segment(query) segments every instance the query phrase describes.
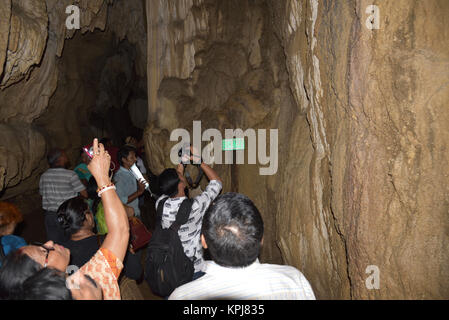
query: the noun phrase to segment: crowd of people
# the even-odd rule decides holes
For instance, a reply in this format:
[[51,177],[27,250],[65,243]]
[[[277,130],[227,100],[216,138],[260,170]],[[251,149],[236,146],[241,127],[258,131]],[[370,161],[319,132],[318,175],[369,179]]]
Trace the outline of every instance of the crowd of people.
[[[177,167],[165,169],[150,186],[151,195],[155,196],[156,228],[172,233],[176,239],[164,240],[166,244],[179,243],[180,250],[191,271],[181,280],[177,280],[179,275],[173,275],[168,290],[159,290],[165,279],[156,279],[163,263],[171,262],[170,257],[157,260],[157,240],[163,239],[163,231],[155,231],[148,247],[135,251],[130,244],[130,219],[142,219],[141,209],[144,199],[143,195],[147,187],[143,181],[138,181],[130,168],[136,164],[143,174],[147,173],[143,159],[143,142],[129,136],[121,148],[113,147],[111,139],[93,140],[91,156],[81,150],[81,163],[72,170],[68,169],[68,156],[63,149],[52,149],[47,156],[49,168],[40,178],[39,191],[41,195],[47,242],[27,244],[23,238],[13,235],[15,227],[24,219],[16,206],[0,201],[0,299],[13,300],[69,300],[73,299],[94,300],[121,300],[119,280],[122,275],[139,283],[146,280],[155,293],[167,299],[316,299],[311,286],[302,273],[292,266],[260,263],[258,259],[263,242],[264,224],[260,213],[252,201],[244,195],[236,193],[222,193],[223,183],[216,171],[205,163],[191,146],[189,153],[183,154]],[[189,198],[189,184],[185,176],[185,165],[192,160],[209,180],[207,187],[195,197]],[[205,249],[211,260],[205,260]],[[142,263],[145,254],[148,262]]]

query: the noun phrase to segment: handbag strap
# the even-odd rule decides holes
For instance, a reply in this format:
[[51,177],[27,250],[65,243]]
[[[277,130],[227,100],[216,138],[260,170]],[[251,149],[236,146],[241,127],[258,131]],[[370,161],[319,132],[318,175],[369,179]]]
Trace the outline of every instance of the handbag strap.
[[96,233],[97,241],[99,248],[101,248],[102,244],[103,240],[102,242],[101,235],[97,234]]

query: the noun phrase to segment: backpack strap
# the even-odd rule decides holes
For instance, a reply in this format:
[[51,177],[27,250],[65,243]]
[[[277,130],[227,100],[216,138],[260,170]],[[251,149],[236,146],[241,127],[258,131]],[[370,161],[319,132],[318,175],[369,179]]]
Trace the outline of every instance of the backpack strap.
[[170,226],[170,228],[176,231],[180,228],[180,226],[184,224],[188,221],[193,203],[193,199],[186,198],[181,204],[179,209],[177,213],[175,222]]
[[97,241],[99,249],[100,248],[101,248],[103,240],[101,235],[100,234],[96,234]]
[[164,197],[166,198],[161,199],[158,205],[157,210],[156,221],[156,225],[162,225],[162,218],[164,205],[168,198],[169,197]]

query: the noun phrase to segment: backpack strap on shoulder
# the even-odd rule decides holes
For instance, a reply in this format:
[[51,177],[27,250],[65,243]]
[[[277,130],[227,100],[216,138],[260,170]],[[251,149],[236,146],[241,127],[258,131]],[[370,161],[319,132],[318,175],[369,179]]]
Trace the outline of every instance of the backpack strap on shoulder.
[[166,197],[162,199],[159,201],[158,207],[157,205],[156,225],[161,225],[162,223],[162,218],[164,205],[168,198],[169,197]]
[[188,221],[191,211],[194,199],[192,199],[186,198],[181,204],[179,209],[177,213],[175,222],[170,226],[170,228],[177,231],[180,227],[180,226],[184,224]]

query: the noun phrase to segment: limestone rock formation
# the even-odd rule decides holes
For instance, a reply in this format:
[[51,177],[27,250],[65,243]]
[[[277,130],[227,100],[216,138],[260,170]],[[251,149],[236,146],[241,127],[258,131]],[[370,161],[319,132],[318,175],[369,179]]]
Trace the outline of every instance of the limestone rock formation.
[[[29,145],[29,141],[19,139],[9,140],[2,139],[0,147],[6,150],[12,149],[11,142],[18,143],[20,148],[30,154],[26,156],[0,154],[0,163],[9,163],[7,168],[3,166],[1,190],[5,188],[3,198],[15,196],[24,190],[36,188],[39,174],[45,169],[45,164],[38,166],[48,149],[56,146],[67,149],[73,165],[78,159],[80,146],[90,141],[93,137],[107,134],[102,123],[109,122],[116,128],[118,122],[122,124],[124,131],[132,125],[130,115],[124,117],[122,113],[114,122],[111,118],[96,120],[92,114],[99,113],[110,115],[114,113],[110,108],[114,106],[118,93],[122,92],[121,101],[115,108],[127,108],[126,102],[142,98],[142,92],[134,99],[132,90],[133,84],[138,88],[144,87],[140,82],[145,82],[146,48],[143,8],[142,1],[80,0],[40,0],[36,1],[8,0],[0,4],[0,110],[0,122],[8,125],[12,132],[32,131],[38,143]],[[72,12],[67,8],[75,4],[80,12],[80,30],[68,28],[66,22]],[[17,184],[30,175],[29,169],[33,171],[33,182],[24,182],[18,189]],[[123,85],[122,73],[127,74],[128,83],[124,90],[116,90]],[[138,58],[132,46],[140,47]],[[140,15],[125,15],[130,12],[140,12]],[[140,77],[135,84],[133,80],[137,73]]]
[[45,141],[41,133],[28,125],[22,125],[20,128],[12,125],[0,124],[0,134],[3,142],[0,146],[0,178],[0,190],[2,190],[7,186],[12,189],[7,190],[7,195],[11,195],[11,190],[15,190],[13,194],[19,194],[27,189],[27,183],[36,183],[37,176],[35,174],[35,170],[42,170],[46,165],[46,149]]
[[[448,102],[449,48],[444,42],[448,29],[443,16],[449,11],[448,3],[443,1],[416,2],[412,4],[408,1],[389,1],[378,4],[380,29],[366,28],[372,12],[365,1],[329,3],[315,0],[303,2],[300,6],[294,1],[272,3],[274,12],[281,22],[277,28],[282,39],[294,94],[298,105],[306,109],[315,153],[310,164],[311,217],[321,220],[310,228],[324,237],[329,246],[311,244],[315,273],[330,274],[332,278],[348,277],[351,298],[445,298],[449,297],[448,254],[444,248],[448,245],[447,166],[448,122],[449,110],[443,106]],[[367,267],[372,265],[378,267],[380,274],[379,290],[369,290],[366,285]],[[329,279],[328,284],[323,281],[315,281],[318,291],[334,297],[331,283],[338,283]],[[346,259],[347,273],[342,271]],[[291,251],[294,243],[286,242]],[[345,260],[338,256],[346,251]]]

